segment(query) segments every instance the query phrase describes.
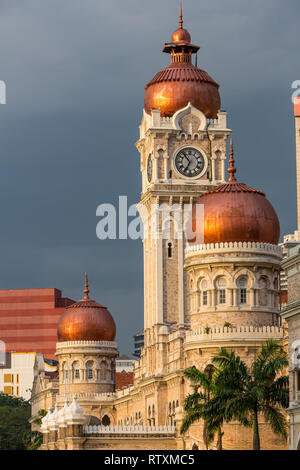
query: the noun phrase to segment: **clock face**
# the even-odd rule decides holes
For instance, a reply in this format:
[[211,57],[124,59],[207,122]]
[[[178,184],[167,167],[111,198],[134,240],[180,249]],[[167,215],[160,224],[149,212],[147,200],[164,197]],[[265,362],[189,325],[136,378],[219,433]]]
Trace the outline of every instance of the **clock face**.
[[152,160],[151,155],[148,156],[147,165],[147,174],[148,182],[150,183],[152,179]]
[[174,161],[177,171],[181,174],[186,177],[195,177],[202,173],[205,163],[204,158],[201,152],[194,148],[190,147],[188,148],[184,148],[179,151],[176,156]]

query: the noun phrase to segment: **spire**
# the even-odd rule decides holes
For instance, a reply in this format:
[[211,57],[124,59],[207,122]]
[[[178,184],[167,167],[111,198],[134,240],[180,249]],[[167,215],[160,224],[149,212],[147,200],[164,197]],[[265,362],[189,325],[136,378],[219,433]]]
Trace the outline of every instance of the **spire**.
[[85,287],[84,291],[83,291],[85,295],[84,296],[84,300],[89,300],[89,291],[90,293],[88,286],[88,279],[87,272],[85,272]]
[[230,165],[228,169],[228,172],[230,175],[228,182],[235,182],[236,180],[235,176],[236,170],[234,163],[235,163],[234,156],[233,143],[231,138],[230,143],[230,158],[229,163]]
[[179,28],[182,29],[183,29],[183,13],[182,4],[182,0],[180,2],[180,6],[179,21]]

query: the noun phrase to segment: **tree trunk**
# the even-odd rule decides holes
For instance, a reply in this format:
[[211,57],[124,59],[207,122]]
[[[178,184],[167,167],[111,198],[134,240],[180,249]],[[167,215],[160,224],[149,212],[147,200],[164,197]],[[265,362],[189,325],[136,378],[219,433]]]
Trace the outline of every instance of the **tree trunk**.
[[224,433],[222,431],[221,427],[219,427],[218,432],[217,448],[220,452],[221,451],[223,450],[222,443],[222,438]]
[[208,440],[208,428],[207,423],[204,419],[203,434],[203,440],[205,444],[206,448],[207,451],[209,449]]
[[253,413],[253,450],[260,450],[260,439],[259,432],[258,417],[258,413],[256,408]]

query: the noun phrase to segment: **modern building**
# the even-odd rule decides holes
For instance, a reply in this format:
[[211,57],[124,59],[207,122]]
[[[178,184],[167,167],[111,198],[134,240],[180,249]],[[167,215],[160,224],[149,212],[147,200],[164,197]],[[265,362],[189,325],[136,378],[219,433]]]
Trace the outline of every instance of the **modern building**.
[[137,362],[129,357],[130,356],[124,355],[122,355],[118,357],[116,361],[116,373],[133,373],[134,369],[134,364]]
[[42,354],[33,352],[19,353],[12,353],[8,352],[6,355],[6,361],[4,365],[0,365],[0,392],[14,396],[23,398],[28,401],[31,398],[33,383],[35,375],[42,373],[47,373],[51,376],[57,372],[58,368],[54,361],[49,361],[45,360]]
[[57,327],[58,321],[67,306],[72,304],[74,301],[67,298],[63,298],[60,290],[52,288],[47,289],[29,289],[7,290],[0,290],[0,339],[5,345],[6,352],[30,352],[35,351],[50,359],[55,359],[55,354],[57,339]]
[[133,355],[137,358],[140,358],[142,347],[143,349],[144,343],[144,332],[142,331],[134,336],[134,351]]
[[[144,259],[144,345],[134,370],[133,385],[116,392],[116,363],[118,351],[115,339],[116,327],[112,317],[105,307],[89,299],[87,285],[83,299],[67,307],[59,322],[56,355],[59,362],[59,378],[53,381],[36,380],[32,397],[33,417],[41,408],[50,409],[41,426],[44,437],[43,449],[180,449],[205,448],[203,437],[203,422],[195,423],[183,437],[178,431],[183,420],[185,396],[195,390],[184,374],[186,367],[195,366],[204,371],[211,366],[213,356],[223,347],[233,349],[249,366],[265,340],[273,339],[283,344],[286,336],[285,329],[280,326],[279,306],[282,251],[279,246],[280,228],[277,214],[263,192],[237,181],[233,145],[230,146],[229,177],[226,181],[225,168],[228,141],[231,131],[227,124],[227,112],[221,110],[219,86],[209,74],[192,64],[199,49],[192,41],[189,32],[184,28],[181,9],[178,27],[162,50],[171,57],[171,63],[147,84],[139,140],[136,145],[140,155],[142,194],[138,206],[144,225],[143,255]],[[237,423],[224,424],[223,449],[252,449],[252,431]],[[286,449],[288,443],[272,433],[268,425],[260,415],[261,449]],[[99,424],[95,426],[86,425],[91,420]],[[70,406],[71,395],[77,395]],[[189,229],[184,231],[185,221]]]

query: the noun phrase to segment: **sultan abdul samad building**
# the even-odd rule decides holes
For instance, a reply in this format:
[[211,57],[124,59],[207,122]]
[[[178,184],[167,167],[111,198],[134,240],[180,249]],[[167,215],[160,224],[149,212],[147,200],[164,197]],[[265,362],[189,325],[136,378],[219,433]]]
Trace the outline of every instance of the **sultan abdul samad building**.
[[[278,246],[280,231],[278,217],[264,193],[238,181],[231,144],[228,181],[225,171],[227,141],[232,131],[227,127],[227,113],[220,110],[219,85],[204,71],[192,64],[200,47],[193,44],[189,32],[184,29],[181,10],[178,28],[163,50],[171,59],[170,65],[156,74],[146,86],[143,116],[137,148],[140,153],[142,192],[139,208],[145,229],[144,248],[144,326],[145,344],[134,372],[134,384],[115,393],[115,362],[118,352],[115,340],[116,328],[114,320],[106,308],[90,299],[87,281],[83,299],[67,307],[59,320],[56,353],[59,363],[59,376],[53,379],[41,374],[35,377],[32,400],[33,418],[42,409],[51,409],[43,421],[44,449],[204,449],[202,423],[194,424],[183,437],[178,432],[184,416],[183,407],[185,396],[193,390],[193,385],[183,375],[185,368],[194,365],[202,370],[209,368],[213,356],[223,347],[234,349],[245,362],[251,363],[258,348],[269,338],[284,341],[284,329],[280,326],[278,305],[281,250]],[[223,444],[225,449],[252,449],[252,431],[233,422],[224,426]],[[196,203],[204,205],[204,234],[201,217],[193,206],[192,227],[197,229],[189,244],[182,235],[183,206]],[[285,449],[288,443],[273,434],[261,418],[261,444],[263,449]],[[169,220],[165,223],[162,207],[169,209]],[[154,219],[147,216],[156,207]]]

